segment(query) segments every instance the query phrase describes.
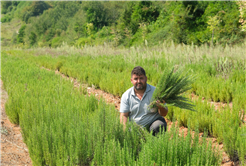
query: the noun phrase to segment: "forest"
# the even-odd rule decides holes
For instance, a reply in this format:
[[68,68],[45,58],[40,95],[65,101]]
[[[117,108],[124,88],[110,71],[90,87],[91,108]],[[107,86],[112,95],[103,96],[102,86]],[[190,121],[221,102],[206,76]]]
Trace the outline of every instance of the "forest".
[[33,47],[56,47],[61,46],[64,42],[71,46],[82,47],[85,45],[102,45],[107,43],[115,47],[120,46],[126,47],[143,45],[148,46],[157,45],[166,41],[172,41],[177,44],[198,45],[206,44],[211,45],[221,44],[225,46],[226,44],[231,45],[240,44],[245,40],[246,34],[246,26],[245,22],[246,16],[246,4],[242,1],[145,1],[72,1],[68,2],[64,1],[3,1],[1,4],[1,22],[6,23],[15,20],[22,20],[18,25],[18,29],[7,37],[2,36],[1,40],[4,46],[9,45],[28,48]]

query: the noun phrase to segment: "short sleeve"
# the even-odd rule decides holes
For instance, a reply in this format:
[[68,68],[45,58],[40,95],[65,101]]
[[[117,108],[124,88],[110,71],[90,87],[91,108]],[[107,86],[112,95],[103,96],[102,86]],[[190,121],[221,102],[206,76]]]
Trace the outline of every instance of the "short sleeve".
[[130,108],[129,101],[128,102],[129,98],[125,92],[122,96],[120,106],[120,112],[123,113],[130,112]]

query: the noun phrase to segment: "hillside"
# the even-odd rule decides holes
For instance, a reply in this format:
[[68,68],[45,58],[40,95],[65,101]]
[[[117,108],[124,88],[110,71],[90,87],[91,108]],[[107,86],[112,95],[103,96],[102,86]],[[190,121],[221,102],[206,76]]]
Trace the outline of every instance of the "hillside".
[[230,45],[239,44],[245,41],[246,33],[245,27],[246,13],[245,2],[213,1],[194,1],[190,2],[186,1],[181,2],[147,1],[124,2],[108,1],[109,2],[81,1],[74,2],[56,1],[3,1],[1,4],[1,36],[2,46],[15,46],[28,48],[31,47],[58,47],[64,42],[70,45],[81,47],[85,45],[100,45],[106,43],[115,46],[123,46],[127,47],[131,46],[140,45],[152,46],[169,40],[175,43],[179,43],[199,45],[204,44],[215,44]]

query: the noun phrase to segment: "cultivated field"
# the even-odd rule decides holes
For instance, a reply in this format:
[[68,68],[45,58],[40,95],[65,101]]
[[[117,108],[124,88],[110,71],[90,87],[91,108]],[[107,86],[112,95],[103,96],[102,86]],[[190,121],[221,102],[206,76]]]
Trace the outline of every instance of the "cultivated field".
[[[223,143],[225,151],[235,163],[246,165],[246,120],[245,116],[246,104],[246,43],[241,46],[227,47],[216,46],[211,48],[205,45],[200,47],[194,46],[176,45],[172,43],[166,43],[162,45],[150,48],[146,47],[123,49],[115,49],[106,45],[94,47],[86,46],[81,49],[65,46],[54,49],[47,48],[25,49],[6,49],[2,50],[1,74],[4,87],[9,95],[5,106],[6,112],[12,122],[21,126],[24,140],[27,145],[33,165],[221,165],[222,158],[221,153],[216,147],[212,147],[212,143],[207,140],[205,136],[217,138],[218,143]],[[130,73],[133,68],[139,65],[145,68],[148,79],[148,83],[155,86],[159,80],[160,76],[165,68],[181,69],[196,77],[196,80],[192,86],[192,90],[184,95],[191,98],[195,104],[196,112],[184,110],[171,106],[166,117],[169,121],[178,121],[179,126],[173,127],[165,134],[154,137],[144,130],[135,125],[129,123],[125,132],[119,121],[119,114],[112,105],[106,103],[101,97],[100,101],[93,95],[89,96],[83,87],[75,88],[72,82],[61,78],[52,71],[57,70],[67,76],[75,78],[79,81],[117,96],[121,96],[126,90],[132,86],[130,80]],[[180,126],[187,127],[196,133],[188,132],[187,136],[179,133]],[[218,108],[210,103],[217,102],[223,103]],[[199,139],[199,132],[204,132],[203,137]]]

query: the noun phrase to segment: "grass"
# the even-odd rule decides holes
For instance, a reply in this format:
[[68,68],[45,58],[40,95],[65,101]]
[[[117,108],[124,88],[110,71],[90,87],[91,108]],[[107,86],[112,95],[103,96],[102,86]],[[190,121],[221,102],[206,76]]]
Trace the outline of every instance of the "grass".
[[[222,47],[224,46],[219,45],[212,47],[210,47],[207,45],[198,46],[192,45],[175,44],[172,42],[164,41],[164,43],[160,45],[151,47],[140,47],[142,46],[136,47],[125,48],[117,47],[118,48],[113,47],[109,44],[105,43],[104,45],[93,46],[85,45],[84,47],[80,47],[70,46],[65,43],[61,46],[56,48],[42,47],[44,48],[31,48],[27,50],[31,51],[35,51],[35,55],[43,55],[48,54],[53,56],[64,55],[89,55],[93,56],[108,55],[121,55],[128,59],[129,62],[134,62],[136,61],[136,54],[141,55],[137,58],[145,58],[150,59],[155,57],[157,59],[163,58],[163,55],[168,61],[183,62],[187,63],[203,61],[205,60],[208,61],[213,59],[217,59],[219,57],[228,57],[236,59],[245,60],[245,56],[243,56],[246,52],[244,48],[246,44],[246,41],[240,45],[236,45],[232,47],[230,46]],[[133,57],[135,60],[133,61],[132,60]],[[15,49],[14,47],[10,49]]]

